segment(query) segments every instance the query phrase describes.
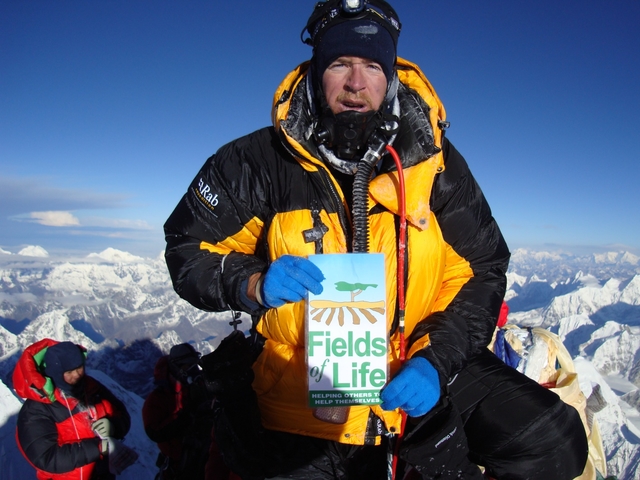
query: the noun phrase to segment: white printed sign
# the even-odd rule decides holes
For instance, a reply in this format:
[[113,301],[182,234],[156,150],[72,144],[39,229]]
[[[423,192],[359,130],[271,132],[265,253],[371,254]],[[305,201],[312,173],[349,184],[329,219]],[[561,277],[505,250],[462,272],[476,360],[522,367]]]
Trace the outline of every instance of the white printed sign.
[[323,292],[319,295],[308,294],[306,328],[309,401],[309,407],[325,407],[380,404],[379,392],[386,383],[388,374],[387,361],[388,342],[387,335],[384,254],[332,254],[312,255],[308,258],[324,273]]

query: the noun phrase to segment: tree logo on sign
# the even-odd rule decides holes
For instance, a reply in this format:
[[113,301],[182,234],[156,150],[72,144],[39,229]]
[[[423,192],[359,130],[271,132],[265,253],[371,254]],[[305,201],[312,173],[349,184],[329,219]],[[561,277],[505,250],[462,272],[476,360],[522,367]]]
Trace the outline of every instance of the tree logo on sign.
[[350,292],[350,301],[346,302],[340,302],[329,300],[314,300],[310,302],[312,321],[321,322],[324,318],[326,325],[330,325],[336,316],[340,326],[344,326],[345,314],[351,314],[353,325],[360,325],[362,316],[372,324],[376,323],[377,319],[371,312],[377,313],[381,315],[385,314],[385,308],[384,301],[371,302],[369,301],[356,301],[355,298],[368,288],[377,288],[378,284],[349,283],[348,282],[340,281],[335,283],[335,289],[340,292]]

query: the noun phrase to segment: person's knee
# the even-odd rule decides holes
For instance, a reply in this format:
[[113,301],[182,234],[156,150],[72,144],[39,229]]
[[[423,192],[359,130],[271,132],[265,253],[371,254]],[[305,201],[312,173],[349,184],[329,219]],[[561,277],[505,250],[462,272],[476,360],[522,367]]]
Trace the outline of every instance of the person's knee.
[[583,424],[577,411],[572,407],[559,400],[557,404],[540,416],[524,430],[515,434],[507,443],[484,458],[488,473],[498,479],[519,480],[541,478],[548,480],[570,480],[580,475],[585,467],[588,455],[588,442]]
[[478,466],[472,463],[468,457],[469,451],[462,421],[456,408],[449,401],[444,401],[433,410],[423,417],[417,420],[415,425],[408,424],[408,434],[402,441],[400,449],[400,457],[416,470],[424,478],[479,480],[483,478]]

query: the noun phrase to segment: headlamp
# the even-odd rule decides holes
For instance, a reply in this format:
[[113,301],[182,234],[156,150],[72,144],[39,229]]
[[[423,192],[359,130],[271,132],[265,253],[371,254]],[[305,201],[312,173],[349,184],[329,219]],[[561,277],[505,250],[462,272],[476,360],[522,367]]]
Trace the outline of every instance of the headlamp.
[[342,0],[342,9],[345,13],[350,14],[356,14],[361,12],[364,8],[364,0]]
[[[388,30],[396,43],[402,26],[395,11],[385,0],[324,0],[316,3],[313,11],[300,35],[302,42],[311,46],[317,45],[325,29],[335,24],[355,19],[368,18],[375,21]],[[305,38],[305,31],[309,36]]]

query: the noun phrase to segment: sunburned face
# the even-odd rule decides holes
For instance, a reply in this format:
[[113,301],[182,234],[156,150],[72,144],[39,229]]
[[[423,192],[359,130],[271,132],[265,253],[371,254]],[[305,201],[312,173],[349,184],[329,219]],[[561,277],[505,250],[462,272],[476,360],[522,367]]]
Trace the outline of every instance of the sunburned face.
[[82,366],[73,370],[67,371],[63,373],[63,378],[66,383],[70,385],[74,385],[85,375],[84,366]]
[[332,62],[323,74],[322,81],[326,101],[334,115],[348,110],[357,111],[361,113],[378,110],[384,99],[387,87],[387,79],[381,67],[378,63],[360,57],[350,56],[343,56]]

